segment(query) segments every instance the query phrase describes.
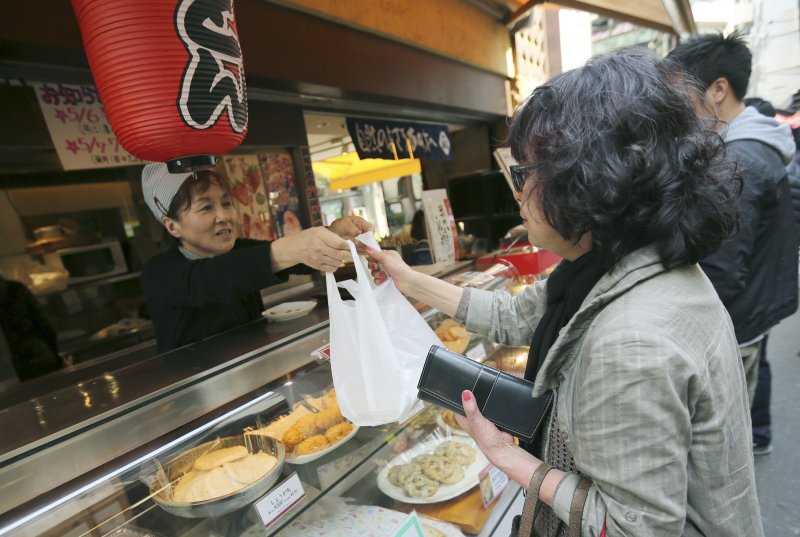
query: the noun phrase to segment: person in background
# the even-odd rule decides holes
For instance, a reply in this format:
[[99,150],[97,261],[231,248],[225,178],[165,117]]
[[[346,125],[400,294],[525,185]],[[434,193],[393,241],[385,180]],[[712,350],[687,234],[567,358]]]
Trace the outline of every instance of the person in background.
[[143,286],[156,335],[158,351],[165,352],[259,318],[264,308],[259,290],[288,280],[289,273],[309,274],[315,270],[334,272],[344,260],[352,259],[346,240],[373,228],[366,220],[353,216],[338,219],[326,228],[314,227],[271,242],[237,238],[237,215],[228,183],[212,171],[171,174],[163,163],[151,163],[144,167],[142,178],[143,196],[153,214],[175,240],[174,247],[150,260],[142,271]]
[[25,381],[59,369],[64,365],[58,354],[57,339],[55,331],[45,316],[37,299],[25,285],[17,281],[7,280],[0,276],[0,329],[2,329],[16,374],[20,381]]
[[533,396],[553,391],[554,401],[533,442],[519,446],[481,415],[472,392],[465,390],[462,397],[466,418],[457,417],[490,461],[540,500],[532,532],[538,537],[559,537],[564,535],[761,537],[763,532],[755,485],[746,387],[733,326],[721,301],[697,262],[714,251],[736,226],[736,196],[741,183],[715,132],[707,129],[691,105],[697,89],[682,83],[680,68],[645,51],[633,49],[598,57],[539,86],[514,116],[509,129],[510,151],[519,164],[511,167],[523,222],[532,243],[564,258],[546,280],[538,281],[513,297],[507,292],[463,289],[410,269],[394,251],[370,252],[372,273],[378,284],[390,276],[400,291],[466,323],[466,327],[504,345],[531,345],[524,377],[534,383]]
[[[759,376],[759,363],[767,363],[765,344],[768,331],[781,320],[795,312],[798,306],[798,245],[786,167],[794,156],[795,148],[789,127],[759,113],[757,109],[743,104],[751,72],[752,56],[741,35],[734,33],[726,37],[720,34],[700,35],[685,41],[668,54],[668,58],[679,63],[698,84],[704,95],[701,105],[715,119],[715,126],[744,175],[744,187],[739,203],[741,217],[740,229],[700,264],[710,279],[731,316],[742,356],[751,404],[754,399]],[[771,452],[771,430],[754,426],[753,445],[754,454],[762,455]]]

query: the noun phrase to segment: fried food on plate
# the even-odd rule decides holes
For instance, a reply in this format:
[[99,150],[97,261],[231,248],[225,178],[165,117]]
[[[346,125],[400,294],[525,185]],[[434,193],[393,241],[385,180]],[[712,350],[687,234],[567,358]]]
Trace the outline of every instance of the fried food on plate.
[[344,421],[344,419],[338,407],[332,407],[315,414],[315,424],[318,431],[324,431],[334,426],[335,425]]
[[295,451],[295,455],[298,456],[308,455],[320,451],[328,446],[329,443],[325,436],[319,435],[315,435],[308,438],[296,446]]
[[349,434],[353,430],[353,426],[349,423],[345,422],[341,422],[327,429],[324,435],[328,441],[332,444],[340,440]]

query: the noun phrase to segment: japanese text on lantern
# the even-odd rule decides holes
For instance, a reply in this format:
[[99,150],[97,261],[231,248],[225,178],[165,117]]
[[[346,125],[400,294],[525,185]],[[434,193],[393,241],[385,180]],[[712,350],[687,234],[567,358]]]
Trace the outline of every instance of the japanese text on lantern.
[[64,170],[73,170],[122,166],[140,164],[141,160],[128,153],[119,143],[107,119],[95,87],[90,85],[77,85],[54,83],[34,83],[33,85],[52,140]]

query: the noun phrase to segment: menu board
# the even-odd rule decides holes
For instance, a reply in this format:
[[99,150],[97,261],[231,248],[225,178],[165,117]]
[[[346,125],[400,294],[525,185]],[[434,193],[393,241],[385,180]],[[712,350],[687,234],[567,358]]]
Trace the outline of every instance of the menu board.
[[262,173],[267,186],[270,209],[274,218],[277,235],[279,237],[294,235],[302,230],[302,225],[299,216],[300,207],[291,154],[289,151],[270,151],[257,154]]
[[435,263],[446,262],[454,263],[458,258],[458,235],[452,210],[445,189],[423,190],[422,197],[422,202],[431,248]]
[[223,159],[225,170],[228,177],[238,211],[239,237],[263,240],[272,240],[276,238],[270,213],[270,208],[264,180],[259,165],[258,157],[254,154],[235,155],[225,155]]
[[54,146],[64,170],[75,170],[143,164],[141,160],[128,153],[119,143],[108,121],[96,89],[93,85],[80,85],[48,83],[32,83],[35,91]]

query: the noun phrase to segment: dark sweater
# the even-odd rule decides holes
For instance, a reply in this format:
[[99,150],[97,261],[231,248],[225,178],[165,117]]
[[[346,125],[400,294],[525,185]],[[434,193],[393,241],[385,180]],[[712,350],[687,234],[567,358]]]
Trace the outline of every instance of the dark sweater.
[[302,265],[297,266],[300,270],[273,272],[271,266],[270,242],[247,239],[237,239],[232,251],[212,258],[189,260],[176,247],[151,259],[142,271],[143,286],[155,330],[159,352],[165,352],[260,318],[263,306],[259,290],[288,280],[288,271],[308,273],[309,268]]

